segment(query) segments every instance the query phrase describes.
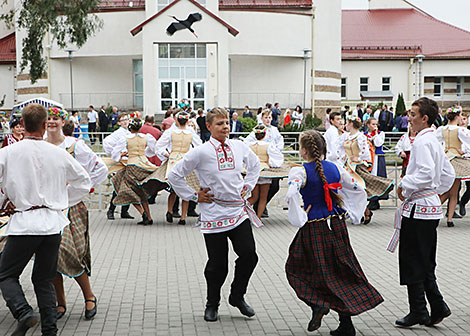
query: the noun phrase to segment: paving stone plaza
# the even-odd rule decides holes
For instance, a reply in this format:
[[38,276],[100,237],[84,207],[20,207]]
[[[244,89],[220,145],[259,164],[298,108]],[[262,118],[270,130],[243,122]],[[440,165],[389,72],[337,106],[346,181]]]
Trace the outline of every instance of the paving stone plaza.
[[[93,264],[91,282],[98,301],[98,314],[93,321],[85,321],[83,296],[74,280],[66,279],[67,314],[58,322],[60,335],[224,335],[329,335],[329,330],[337,328],[337,313],[331,313],[325,317],[321,328],[312,334],[305,331],[310,317],[309,308],[298,300],[286,279],[284,267],[289,245],[297,230],[287,222],[287,211],[275,203],[270,205],[270,215],[262,229],[254,229],[259,260],[246,297],[247,301],[257,311],[254,318],[246,318],[227,303],[233,266],[223,290],[218,322],[208,323],[203,320],[206,287],[203,271],[206,260],[206,253],[202,236],[198,229],[192,227],[196,219],[192,217],[186,226],[165,223],[163,218],[166,210],[166,193],[151,208],[156,223],[152,226],[137,226],[135,220],[121,220],[116,212],[116,220],[108,221],[104,212],[90,211],[90,222]],[[353,319],[359,335],[470,335],[470,290],[467,282],[470,277],[470,226],[468,219],[456,220],[456,228],[446,228],[443,220],[439,229],[438,270],[439,284],[453,314],[436,328],[418,327],[406,330],[394,327],[394,320],[408,313],[406,289],[398,284],[397,254],[390,254],[385,249],[393,230],[394,209],[390,208],[376,211],[372,223],[367,226],[349,226],[351,241],[369,281],[381,292],[386,301],[377,308]],[[15,323],[2,299],[0,305],[0,335],[8,335],[13,331]],[[22,277],[25,293],[32,306],[37,309],[30,278],[31,262]],[[41,335],[37,327],[30,335]],[[232,266],[235,255],[231,253]]]

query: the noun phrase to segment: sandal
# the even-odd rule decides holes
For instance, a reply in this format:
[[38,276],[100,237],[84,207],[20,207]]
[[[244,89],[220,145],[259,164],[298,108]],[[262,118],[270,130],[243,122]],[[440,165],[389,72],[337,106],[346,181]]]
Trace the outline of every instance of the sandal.
[[93,319],[97,312],[97,299],[95,295],[94,299],[89,299],[85,300],[85,304],[87,302],[92,302],[94,303],[94,307],[93,308],[89,310],[85,308],[85,319],[88,320]]
[[59,308],[59,307],[64,309],[64,311],[57,311],[57,320],[61,319],[65,314],[67,310],[66,306],[64,305],[57,305],[57,308]]

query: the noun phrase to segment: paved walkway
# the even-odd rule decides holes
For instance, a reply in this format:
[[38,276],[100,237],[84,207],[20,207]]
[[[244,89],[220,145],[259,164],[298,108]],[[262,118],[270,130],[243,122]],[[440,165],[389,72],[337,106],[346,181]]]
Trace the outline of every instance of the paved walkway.
[[[203,239],[198,230],[189,225],[185,226],[170,225],[162,221],[166,208],[162,197],[159,204],[152,206],[152,213],[157,223],[147,227],[138,226],[131,220],[106,221],[105,213],[94,211],[90,213],[90,220],[93,264],[92,285],[98,300],[98,314],[92,322],[84,320],[84,303],[78,285],[72,280],[66,279],[65,284],[68,303],[68,310],[64,318],[58,322],[61,335],[249,335],[307,335],[305,329],[310,317],[309,308],[297,299],[287,282],[284,270],[288,247],[297,230],[286,222],[287,212],[274,205],[270,205],[270,216],[262,229],[254,229],[260,259],[251,282],[246,299],[254,308],[257,314],[253,319],[244,318],[238,311],[227,304],[229,281],[225,284],[220,309],[220,321],[213,323],[205,323],[202,318],[205,300],[205,283],[203,272],[206,256]],[[437,328],[418,327],[407,331],[393,327],[395,319],[407,313],[406,290],[398,285],[397,255],[386,252],[385,248],[392,233],[393,210],[380,210],[375,212],[373,222],[367,226],[349,226],[351,240],[360,261],[369,280],[384,296],[385,302],[374,310],[353,318],[359,335],[470,335],[470,287],[467,282],[470,277],[470,224],[468,220],[456,220],[456,227],[452,229],[443,226],[439,227],[438,275],[441,289],[454,314]],[[0,298],[0,335],[10,335],[15,322]],[[36,303],[30,280],[31,264],[21,278],[27,297],[36,310]],[[337,327],[337,314],[329,313],[319,331],[310,335],[329,335],[329,330]],[[36,328],[33,335],[40,335],[40,331]],[[230,258],[233,265],[234,254]],[[196,220],[190,219],[191,225]]]

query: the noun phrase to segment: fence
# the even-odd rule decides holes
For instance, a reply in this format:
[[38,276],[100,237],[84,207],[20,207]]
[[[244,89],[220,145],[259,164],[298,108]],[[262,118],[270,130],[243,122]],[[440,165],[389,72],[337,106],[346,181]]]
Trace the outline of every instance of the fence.
[[270,102],[273,103],[278,102],[282,106],[286,107],[295,108],[297,105],[304,106],[304,93],[230,93],[230,99],[229,104],[231,108],[240,109],[244,108],[247,105],[251,107],[256,107],[265,106],[266,102]]
[[[99,93],[93,92],[95,93],[73,93],[73,104],[74,110],[78,109],[83,110],[87,109],[91,105],[98,107],[98,106],[111,104],[125,110],[128,109],[142,109],[143,105],[143,92],[115,92]],[[67,109],[71,108],[71,93],[59,93],[59,100]]]
[[[398,159],[395,154],[395,145],[403,133],[395,132],[386,132],[384,147],[383,147],[386,154],[387,172],[389,178],[393,178],[397,185],[401,172],[401,167]],[[303,162],[298,150],[299,146],[299,137],[300,133],[296,132],[282,132],[281,134],[284,138],[284,148],[283,152],[286,161],[293,163],[302,164]],[[97,187],[97,190],[86,200],[89,207],[100,211],[106,208],[112,192],[110,182],[107,181]],[[99,139],[107,136],[111,132],[97,132],[92,135],[88,132],[81,132],[80,137],[84,139],[91,147],[97,155],[102,156],[106,155]],[[388,201],[382,202],[384,208],[396,208],[398,205],[398,198],[395,190],[390,193]],[[280,205],[283,199],[283,196],[274,197],[275,202]],[[242,137],[247,136],[249,132],[230,133]],[[280,187],[287,188],[287,182]],[[94,144],[90,141],[95,139]]]

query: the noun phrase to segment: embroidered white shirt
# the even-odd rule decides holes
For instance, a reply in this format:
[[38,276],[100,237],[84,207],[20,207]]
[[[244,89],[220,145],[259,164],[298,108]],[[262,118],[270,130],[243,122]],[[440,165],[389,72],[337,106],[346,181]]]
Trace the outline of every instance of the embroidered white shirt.
[[[17,212],[11,216],[7,228],[6,235],[50,235],[60,233],[69,221],[61,211],[81,201],[89,193],[91,186],[91,181],[88,174],[78,161],[74,159],[71,155],[59,147],[43,141],[25,139],[0,150],[0,175],[3,198],[7,198],[15,205]],[[27,210],[35,206],[45,206],[46,208]]]
[[333,162],[337,164],[342,162],[342,157],[340,147],[340,136],[338,132],[338,130],[334,125],[330,125],[329,129],[324,133],[324,137],[327,145],[327,149],[326,160]]
[[[214,194],[214,198],[225,201],[241,201],[241,193],[244,188],[247,193],[255,187],[259,176],[260,164],[258,157],[242,141],[226,139],[225,144],[225,154],[220,142],[211,137],[210,140],[198,147],[191,149],[173,168],[169,174],[168,179],[175,192],[185,201],[197,201],[197,194],[186,184],[185,177],[194,171],[199,179],[201,188],[210,188],[209,193]],[[211,233],[225,232],[235,228],[248,218],[246,211],[243,206],[228,207],[214,203],[199,203],[201,232],[206,234]],[[247,171],[245,178],[241,177],[243,168]]]
[[[406,198],[410,197],[413,193],[425,190],[435,191],[440,194],[447,192],[451,187],[455,179],[455,171],[444,151],[435,134],[433,129],[427,128],[418,133],[411,147],[411,151],[409,163],[406,174],[403,178],[399,185],[403,190],[403,196]],[[416,205],[414,218],[421,219],[440,219],[443,217],[442,212],[441,203],[438,195],[434,195],[423,198],[419,198],[414,202],[410,202],[403,210],[403,216],[409,218],[414,205]]]
[[[277,127],[271,126],[266,126],[266,135],[264,139],[264,141],[270,143],[274,143],[276,146],[280,151],[284,150],[284,140]],[[243,141],[249,145],[256,142],[257,140],[254,131],[252,131]]]
[[113,149],[118,143],[124,139],[125,139],[126,135],[130,134],[129,130],[122,127],[120,127],[120,128],[109,135],[103,140],[103,150],[105,151],[106,155],[111,156]]

